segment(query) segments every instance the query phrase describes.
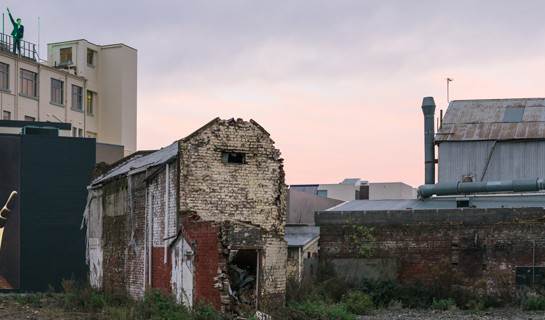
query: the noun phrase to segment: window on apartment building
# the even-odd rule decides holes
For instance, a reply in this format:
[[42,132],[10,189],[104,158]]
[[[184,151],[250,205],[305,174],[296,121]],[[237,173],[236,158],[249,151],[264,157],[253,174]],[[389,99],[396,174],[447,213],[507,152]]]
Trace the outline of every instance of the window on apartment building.
[[91,91],[88,90],[87,93],[87,108],[86,112],[91,115],[94,114],[95,95],[95,93]]
[[20,92],[21,94],[33,97],[37,97],[37,73],[32,72],[24,69],[21,69],[21,90]]
[[60,64],[71,64],[72,62],[72,49],[71,47],[69,48],[64,48],[60,49]]
[[87,64],[90,66],[94,66],[94,56],[95,52],[93,50],[87,49]]
[[82,87],[76,86],[77,85],[72,85],[72,108],[78,110],[83,111],[82,100],[82,94],[83,90]]
[[72,136],[75,137],[77,136],[77,128],[73,127],[72,130]]
[[8,90],[9,88],[9,65],[4,63],[0,63],[0,89],[3,89]]
[[244,153],[230,152],[222,152],[221,158],[223,163],[238,163],[242,164],[246,163],[245,159],[245,155]]
[[83,137],[83,131],[80,127],[78,130],[78,137]]
[[35,117],[27,116],[25,116],[24,119],[24,121],[35,121]]
[[63,81],[51,78],[51,102],[55,104],[63,105],[63,88],[64,86]]
[[11,120],[11,112],[7,111],[3,111],[2,119],[5,120]]

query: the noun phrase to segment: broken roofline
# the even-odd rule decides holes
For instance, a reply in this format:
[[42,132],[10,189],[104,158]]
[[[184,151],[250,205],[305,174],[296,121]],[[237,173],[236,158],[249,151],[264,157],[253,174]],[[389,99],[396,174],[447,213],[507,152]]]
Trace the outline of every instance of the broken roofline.
[[[145,161],[146,157],[149,157],[170,147],[176,144],[176,148],[178,152],[178,145],[180,141],[187,141],[199,134],[212,125],[220,122],[221,121],[231,121],[238,124],[245,121],[240,118],[224,120],[217,117],[184,138],[177,140],[171,144],[158,150],[150,151],[138,151],[128,156],[123,158],[109,166],[109,170],[100,176],[91,183],[92,187],[98,184],[118,177],[125,174],[129,174],[139,172],[139,169],[143,170],[159,166],[171,162],[179,156],[177,151],[176,154],[158,162],[151,162],[151,166]],[[270,138],[270,135],[262,126],[252,119],[248,121],[256,127]],[[142,160],[142,165],[135,167],[129,166],[132,162],[137,162],[138,160]],[[118,170],[121,172],[111,175],[112,172]],[[228,150],[232,152],[236,150]],[[129,168],[122,168],[125,166]]]
[[[189,140],[206,129],[210,126],[215,123],[219,123],[221,121],[232,121],[236,123],[244,122],[244,120],[240,118],[237,118],[236,121],[232,118],[228,120],[223,120],[218,117],[217,117],[212,120],[189,135],[182,139],[179,139],[185,141]],[[269,138],[271,136],[270,135],[262,126],[252,119],[250,119],[249,122],[256,126],[259,130],[266,134]]]

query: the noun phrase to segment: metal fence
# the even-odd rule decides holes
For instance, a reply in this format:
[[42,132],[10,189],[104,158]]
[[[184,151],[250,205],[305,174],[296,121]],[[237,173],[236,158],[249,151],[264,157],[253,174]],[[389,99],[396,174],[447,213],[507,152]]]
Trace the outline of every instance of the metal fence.
[[[16,55],[29,59],[36,61],[37,59],[36,45],[27,41],[21,40],[20,43],[20,50],[16,54]],[[0,33],[0,51],[13,53],[14,40],[12,36],[6,34]]]

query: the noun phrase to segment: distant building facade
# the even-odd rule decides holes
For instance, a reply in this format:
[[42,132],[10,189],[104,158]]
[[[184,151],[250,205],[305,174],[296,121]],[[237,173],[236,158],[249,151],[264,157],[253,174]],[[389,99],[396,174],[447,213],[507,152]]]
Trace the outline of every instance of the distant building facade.
[[[66,42],[48,44],[48,60],[44,63],[40,62],[35,53],[24,49],[22,55],[14,55],[4,46],[0,46],[0,101],[1,120],[29,121],[67,123],[71,124],[71,136],[95,138],[98,144],[123,146],[123,154],[128,155],[136,150],[137,72],[137,50],[122,44],[108,45],[102,46],[93,44],[85,40],[77,40]],[[25,42],[23,48],[30,44]],[[3,35],[2,39],[10,36]]]

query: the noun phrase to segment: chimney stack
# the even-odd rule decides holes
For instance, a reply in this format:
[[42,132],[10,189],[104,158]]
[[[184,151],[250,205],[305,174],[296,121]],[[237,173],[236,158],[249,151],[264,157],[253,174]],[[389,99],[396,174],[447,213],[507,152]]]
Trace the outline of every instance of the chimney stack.
[[436,106],[433,97],[424,97],[422,104],[422,110],[424,114],[424,121],[425,129],[424,127],[425,143],[425,184],[435,184],[435,165],[436,161],[435,159],[434,136],[435,135],[434,128],[434,115]]

